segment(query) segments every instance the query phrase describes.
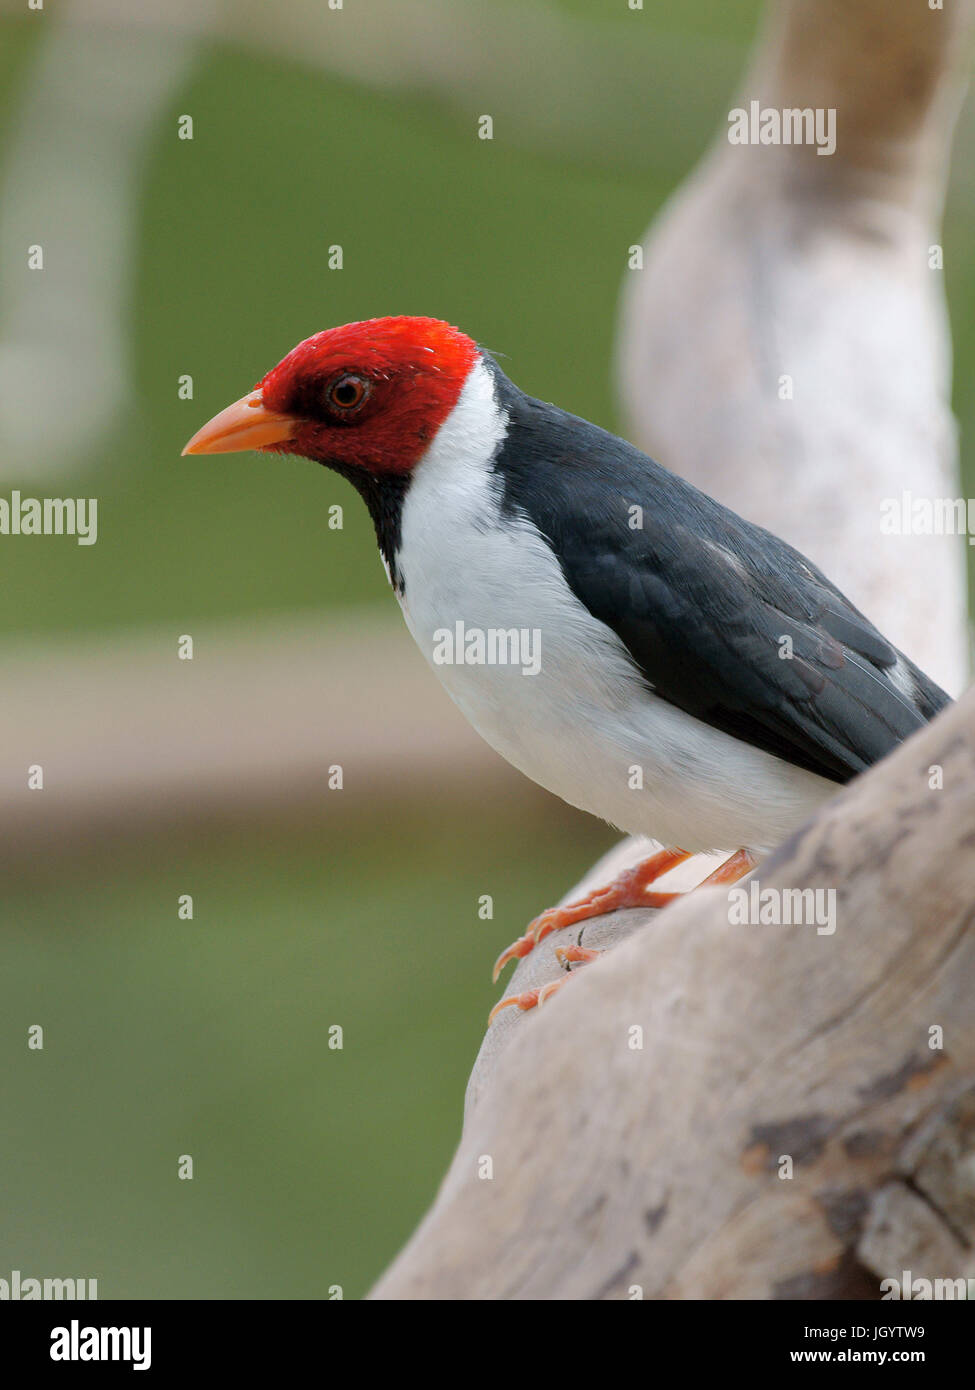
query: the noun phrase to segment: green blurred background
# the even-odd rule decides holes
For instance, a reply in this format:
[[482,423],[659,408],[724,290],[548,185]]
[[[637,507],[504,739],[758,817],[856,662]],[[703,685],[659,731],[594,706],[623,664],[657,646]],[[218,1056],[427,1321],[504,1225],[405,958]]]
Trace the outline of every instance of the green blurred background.
[[[208,34],[162,34],[150,23],[84,37],[125,68],[165,48],[174,73],[134,152],[127,251],[99,269],[70,257],[71,200],[58,227],[36,228],[54,274],[103,274],[118,297],[125,390],[101,437],[90,431],[34,474],[28,454],[6,458],[2,491],[99,497],[98,545],[4,539],[0,634],[19,651],[83,641],[124,654],[132,632],[191,633],[202,622],[276,620],[306,610],[327,623],[356,609],[393,609],[365,513],[343,482],[303,462],[240,456],[181,460],[181,444],[209,415],[244,392],[299,339],[327,325],[392,312],[446,317],[501,354],[520,386],[612,428],[611,349],[624,255],[722,122],[760,12],[750,0],[647,1],[641,14],[595,0],[540,6],[459,3],[439,60],[421,68],[408,50],[394,76],[368,61],[383,29],[333,53],[327,25],[358,23],[355,0],[339,15],[320,9],[319,49],[285,22],[292,7],[225,6]],[[0,950],[3,1118],[0,1146],[0,1273],[98,1277],[101,1297],[322,1297],[337,1283],[349,1298],[365,1293],[431,1201],[459,1134],[464,1084],[495,995],[488,976],[495,953],[586,868],[613,835],[522,784],[513,773],[487,796],[459,783],[418,797],[406,779],[350,809],[244,805],[232,816],[60,835],[36,853],[5,852]],[[0,185],[31,139],[63,140],[64,129],[26,130],[24,106],[44,74],[53,17],[0,15]],[[953,185],[945,236],[962,440],[972,439],[975,215],[968,187]],[[4,779],[22,778],[25,762],[42,756],[5,729]],[[3,248],[7,300],[30,293],[20,249]],[[195,919],[177,921],[175,896],[193,889]],[[345,530],[326,531],[327,506],[346,503]],[[45,1050],[27,1051],[27,1026],[45,1024]],[[495,114],[494,141],[475,138],[481,112]],[[176,1181],[177,1156],[194,1155],[194,1181]],[[477,897],[494,894],[494,921],[478,921]],[[429,17],[419,3],[405,8],[421,37]],[[344,1050],[328,1050],[329,1024],[345,1027]],[[180,114],[193,115],[194,139],[176,138]],[[177,399],[181,373],[193,375],[194,400]],[[327,269],[327,247],[342,244],[344,268]],[[72,74],[83,106],[86,65]],[[63,693],[66,713],[72,700],[69,659]],[[962,448],[971,493],[971,447]]]

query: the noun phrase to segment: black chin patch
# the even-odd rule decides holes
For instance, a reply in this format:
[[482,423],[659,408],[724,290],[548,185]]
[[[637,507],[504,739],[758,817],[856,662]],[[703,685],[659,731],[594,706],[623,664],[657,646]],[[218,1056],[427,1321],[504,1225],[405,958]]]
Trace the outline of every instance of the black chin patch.
[[397,556],[400,548],[403,504],[411,481],[411,474],[376,474],[362,468],[342,463],[324,464],[350,482],[363,498],[372,519],[379,548],[388,568],[393,588],[401,597],[405,591],[405,584],[397,563]]

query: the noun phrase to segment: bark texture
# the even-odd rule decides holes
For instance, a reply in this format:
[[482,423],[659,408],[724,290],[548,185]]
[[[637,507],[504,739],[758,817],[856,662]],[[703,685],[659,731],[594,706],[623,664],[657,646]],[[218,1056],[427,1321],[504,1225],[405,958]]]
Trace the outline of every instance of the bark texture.
[[731,924],[727,890],[705,889],[658,913],[631,913],[643,927],[532,1014],[506,1010],[507,1035],[470,1107],[461,1144],[432,1210],[372,1295],[381,1298],[877,1298],[883,1278],[975,1276],[975,699],[973,694],[850,787],[758,870],[760,889],[834,889],[836,932],[822,935],[814,925]]
[[970,0],[932,11],[923,0],[791,0],[773,7],[753,63],[728,107],[834,109],[836,153],[820,156],[814,145],[731,145],[725,122],[706,157],[647,233],[642,268],[629,269],[623,287],[617,374],[630,433],[636,443],[730,507],[780,535],[812,559],[884,633],[953,695],[965,684],[968,667],[964,542],[938,535],[883,534],[882,505],[887,499],[960,497],[956,432],[950,407],[951,348],[945,299],[941,220],[952,133],[966,83],[972,12]]

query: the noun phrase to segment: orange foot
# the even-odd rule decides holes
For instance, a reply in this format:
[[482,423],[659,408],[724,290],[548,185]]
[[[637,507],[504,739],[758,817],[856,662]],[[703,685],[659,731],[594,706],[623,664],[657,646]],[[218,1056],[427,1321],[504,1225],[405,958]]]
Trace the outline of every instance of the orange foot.
[[[541,1005],[568,982],[569,973],[561,978],[550,982],[542,986],[502,999],[490,1012],[488,1022],[489,1026],[500,1011],[509,1006],[516,1006],[523,1012]],[[564,948],[557,948],[555,953],[567,973],[572,963],[586,964],[595,960],[604,952],[585,948],[579,945],[574,945]]]
[[[691,857],[689,852],[675,848],[661,850],[632,868],[623,871],[606,887],[592,892],[584,898],[560,908],[548,909],[530,923],[525,933],[499,956],[493,971],[494,981],[508,961],[525,956],[549,934],[588,919],[624,908],[663,907],[684,893],[648,891],[651,885],[667,871]],[[740,849],[703,880],[700,887],[734,883],[748,874],[757,862],[749,850]],[[489,1024],[501,1009],[513,1004],[523,1011],[542,1005],[569,980],[568,972],[563,978],[500,1001],[489,1014]],[[557,949],[556,954],[567,971],[570,963],[588,963],[603,953],[576,946]]]
[[546,910],[531,922],[523,935],[503,952],[494,965],[493,978],[496,982],[501,971],[510,960],[524,957],[549,934],[584,920],[623,908],[648,906],[659,907],[679,895],[671,893],[651,893],[647,891],[652,883],[670,869],[691,857],[689,852],[676,848],[661,850],[633,867],[622,872],[608,885],[573,903]]

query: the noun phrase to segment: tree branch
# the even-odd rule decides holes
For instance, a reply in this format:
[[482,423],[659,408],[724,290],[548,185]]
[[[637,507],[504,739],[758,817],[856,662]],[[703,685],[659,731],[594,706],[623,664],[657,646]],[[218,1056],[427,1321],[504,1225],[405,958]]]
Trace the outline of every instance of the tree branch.
[[[814,926],[729,925],[727,891],[709,888],[645,919],[640,929],[535,1013],[514,1018],[432,1211],[372,1295],[378,1298],[627,1298],[638,1287],[644,1297],[877,1297],[880,1278],[926,1272],[919,1251],[937,1256],[931,1278],[963,1275],[975,1244],[975,1033],[970,1022],[975,990],[975,693],[851,786],[759,870],[761,889],[815,888],[836,890],[836,935],[820,935]],[[917,1223],[896,1221],[897,1204],[921,1208],[932,1238],[919,1242]],[[944,769],[944,790],[929,789],[929,768]],[[786,1157],[792,1161],[792,1178],[778,1176]],[[917,1148],[922,1123],[934,1125]]]
[[814,560],[890,639],[954,695],[965,683],[968,666],[964,543],[941,535],[881,533],[881,503],[906,491],[925,499],[960,496],[955,428],[950,408],[951,352],[942,267],[936,252],[952,132],[965,87],[973,0],[937,12],[912,0],[785,0],[774,8],[750,69],[731,105],[835,109],[836,151],[821,157],[812,145],[731,145],[724,122],[706,159],[674,197],[648,233],[642,268],[628,270],[623,289],[617,373],[632,436],[641,447],[741,514],[780,535]]

